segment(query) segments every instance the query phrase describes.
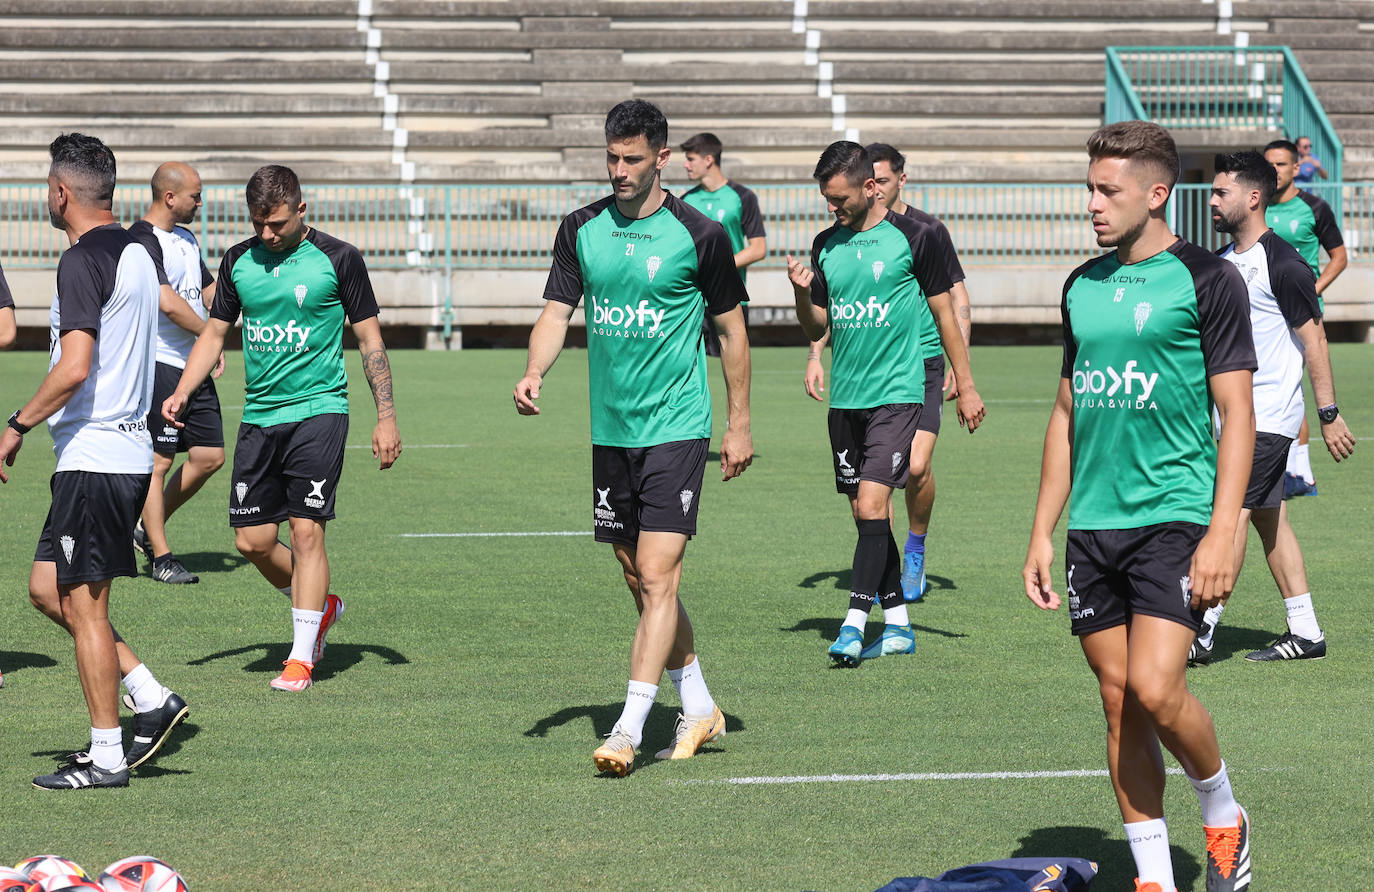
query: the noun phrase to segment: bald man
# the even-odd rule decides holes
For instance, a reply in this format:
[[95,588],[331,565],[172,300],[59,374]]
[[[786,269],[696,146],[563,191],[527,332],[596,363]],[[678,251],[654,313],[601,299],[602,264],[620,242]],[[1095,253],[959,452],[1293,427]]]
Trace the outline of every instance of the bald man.
[[[165,271],[167,283],[161,286],[157,332],[155,387],[152,406],[157,407],[174,391],[199,333],[203,330],[214,291],[214,279],[203,260],[197,240],[188,228],[202,204],[200,177],[191,166],[178,162],[167,162],[158,167],[151,181],[152,199],[145,217],[128,229]],[[164,422],[156,408],[147,419],[154,450],[154,465],[148,494],[133,540],[150,561],[152,578],[170,584],[198,583],[198,576],[188,571],[174,555],[166,537],[166,520],[187,502],[224,463],[225,455],[221,410],[213,379],[207,378],[190,398],[183,429]],[[187,453],[187,459],[168,477],[178,453]],[[213,377],[218,377],[223,368],[222,357]]]

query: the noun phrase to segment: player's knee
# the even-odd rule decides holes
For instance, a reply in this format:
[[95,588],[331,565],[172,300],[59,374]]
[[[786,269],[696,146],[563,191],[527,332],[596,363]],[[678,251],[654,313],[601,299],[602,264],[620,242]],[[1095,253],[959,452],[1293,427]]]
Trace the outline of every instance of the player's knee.
[[1176,711],[1183,695],[1186,691],[1171,680],[1154,677],[1138,679],[1132,678],[1129,682],[1129,691],[1132,698],[1139,703],[1142,710],[1153,718],[1157,719],[1169,717]]
[[278,540],[274,537],[270,537],[245,528],[240,528],[235,531],[235,545],[240,554],[249,560],[255,562],[269,558]]
[[225,461],[225,454],[223,450],[215,450],[197,455],[194,459],[198,468],[204,476],[212,475],[222,467]]
[[1110,726],[1118,723],[1124,707],[1126,695],[1124,680],[1111,678],[1100,678],[1099,683],[1099,690],[1104,714]]

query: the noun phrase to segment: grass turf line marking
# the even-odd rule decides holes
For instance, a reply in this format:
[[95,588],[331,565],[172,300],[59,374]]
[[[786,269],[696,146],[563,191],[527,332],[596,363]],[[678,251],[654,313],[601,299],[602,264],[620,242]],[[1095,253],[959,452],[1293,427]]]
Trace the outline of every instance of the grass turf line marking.
[[[687,780],[678,783],[697,783],[743,785],[772,785],[826,783],[937,781],[1086,778],[1108,777],[1108,771],[1104,769],[1077,769],[1071,770],[984,772],[919,773],[788,776],[761,776],[728,778],[717,780]],[[1181,775],[1185,772],[1180,768],[1171,767],[1165,770],[1169,775]]]
[[415,533],[397,534],[401,538],[465,538],[510,537],[532,537],[587,536],[592,535],[592,531],[533,531],[529,532],[472,532],[450,533]]

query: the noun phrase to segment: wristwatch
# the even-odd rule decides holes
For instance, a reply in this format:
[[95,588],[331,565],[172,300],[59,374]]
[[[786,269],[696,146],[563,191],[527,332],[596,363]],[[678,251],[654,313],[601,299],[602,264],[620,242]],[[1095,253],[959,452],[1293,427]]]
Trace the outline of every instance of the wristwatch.
[[32,428],[24,425],[18,421],[19,410],[16,410],[9,418],[7,423],[9,427],[21,435],[27,434]]
[[1328,424],[1334,422],[1339,414],[1339,409],[1335,403],[1328,406],[1318,408],[1318,415],[1319,419],[1322,424]]

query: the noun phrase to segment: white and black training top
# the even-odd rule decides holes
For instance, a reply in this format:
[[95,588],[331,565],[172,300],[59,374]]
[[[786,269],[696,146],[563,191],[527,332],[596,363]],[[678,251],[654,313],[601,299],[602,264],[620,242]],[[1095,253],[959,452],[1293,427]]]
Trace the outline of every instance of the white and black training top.
[[1252,330],[1258,365],[1253,380],[1256,431],[1297,438],[1304,415],[1304,400],[1302,388],[1303,347],[1294,330],[1321,316],[1315,289],[1315,276],[1297,250],[1271,230],[1267,230],[1248,250],[1237,254],[1232,243],[1218,253],[1238,268],[1247,283]]
[[[202,290],[215,280],[202,259],[198,241],[188,229],[178,226],[167,232],[143,219],[129,227],[129,232],[146,248],[172,288],[204,322],[210,315],[202,300]],[[184,369],[197,336],[173,322],[165,313],[159,312],[157,323],[157,362]]]
[[0,266],[0,309],[11,308],[15,306],[12,296],[4,275],[3,268]]
[[156,322],[160,286],[155,265],[147,250],[116,222],[89,230],[61,256],[57,271],[57,290],[50,313],[50,369],[61,359],[61,335],[80,328],[94,333],[95,344],[88,377],[64,407],[48,419],[59,471],[87,471],[112,474],[146,474],[152,470],[152,447],[147,425],[154,383]]

